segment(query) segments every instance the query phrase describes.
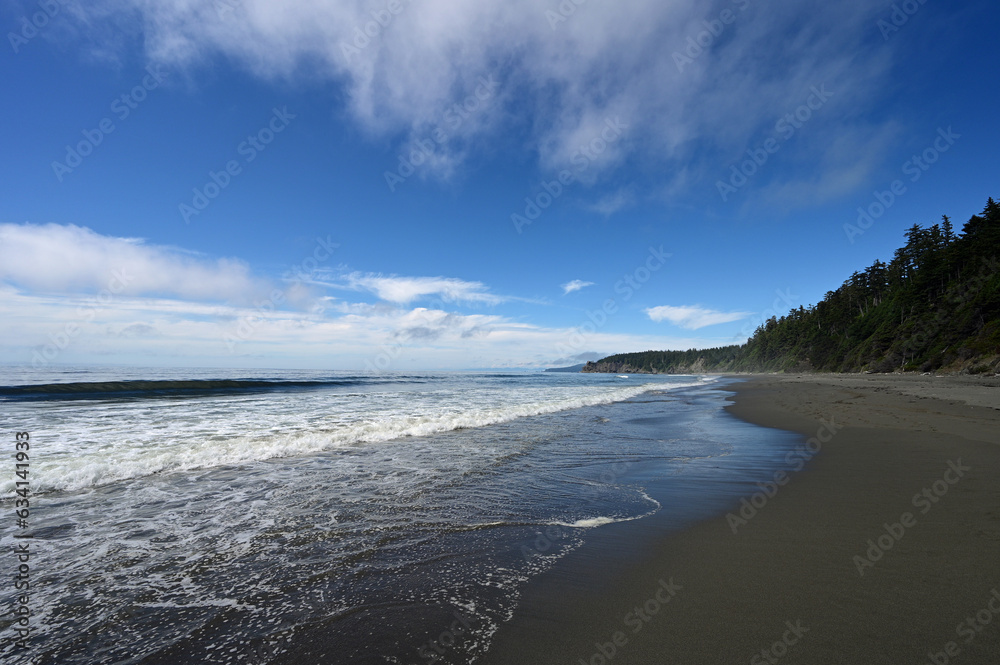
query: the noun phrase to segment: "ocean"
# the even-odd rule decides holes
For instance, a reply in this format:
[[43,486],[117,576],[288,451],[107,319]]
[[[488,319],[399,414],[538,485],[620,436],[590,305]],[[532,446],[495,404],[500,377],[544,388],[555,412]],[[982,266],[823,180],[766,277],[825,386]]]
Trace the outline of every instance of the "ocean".
[[[6,638],[0,650],[3,663],[51,663],[470,663],[489,648],[491,637],[516,610],[520,591],[606,525],[656,517],[664,528],[677,528],[723,511],[777,465],[797,437],[743,423],[724,412],[727,380],[714,377],[497,372],[368,374],[347,372],[84,368],[39,371],[8,366],[0,387],[0,418],[10,461],[0,480],[0,541],[4,553],[0,606],[16,607],[14,549],[26,541],[31,547],[28,635],[23,648]],[[15,519],[14,432],[29,432],[30,515],[21,529]],[[18,617],[0,615],[0,633],[10,639]]]

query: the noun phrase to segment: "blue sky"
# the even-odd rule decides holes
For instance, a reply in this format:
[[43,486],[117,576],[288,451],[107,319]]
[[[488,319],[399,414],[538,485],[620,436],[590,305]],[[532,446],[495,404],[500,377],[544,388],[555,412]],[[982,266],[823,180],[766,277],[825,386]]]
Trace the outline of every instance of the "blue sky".
[[[956,3],[696,1],[340,1],[36,0],[2,5],[3,159],[0,163],[0,362],[405,370],[552,366],[628,351],[716,346],[743,342],[763,317],[815,302],[855,270],[890,256],[908,225],[936,223],[944,213],[961,223],[997,194],[997,6],[988,0]],[[858,226],[859,206],[873,215]]]

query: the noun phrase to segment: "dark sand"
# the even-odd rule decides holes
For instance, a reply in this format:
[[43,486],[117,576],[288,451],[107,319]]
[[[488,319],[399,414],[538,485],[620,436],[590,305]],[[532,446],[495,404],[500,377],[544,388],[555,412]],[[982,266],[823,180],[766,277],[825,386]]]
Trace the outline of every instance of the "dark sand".
[[[730,388],[738,393],[729,412],[752,423],[829,439],[803,471],[795,472],[797,460],[785,466],[790,479],[735,535],[725,514],[676,533],[650,533],[645,520],[595,529],[595,539],[527,586],[514,619],[500,628],[483,663],[567,664],[690,663],[926,664],[931,663],[1000,664],[1000,382],[997,378],[874,376],[757,376]],[[889,548],[860,575],[857,563],[880,537]],[[833,421],[839,429],[830,439],[820,420]],[[927,487],[935,501],[913,501]],[[647,606],[646,621],[630,611]],[[659,582],[675,583],[672,597]],[[885,523],[902,538],[885,535]],[[970,470],[949,471],[951,463]],[[907,512],[906,526],[895,526]]]

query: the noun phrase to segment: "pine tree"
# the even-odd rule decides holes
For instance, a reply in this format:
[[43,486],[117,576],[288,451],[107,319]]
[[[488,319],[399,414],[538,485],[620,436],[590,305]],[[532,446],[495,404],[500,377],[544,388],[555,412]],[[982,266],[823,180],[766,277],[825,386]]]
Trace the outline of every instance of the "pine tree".
[[948,215],[942,215],[942,223],[943,237],[945,245],[950,245],[954,239],[953,226]]

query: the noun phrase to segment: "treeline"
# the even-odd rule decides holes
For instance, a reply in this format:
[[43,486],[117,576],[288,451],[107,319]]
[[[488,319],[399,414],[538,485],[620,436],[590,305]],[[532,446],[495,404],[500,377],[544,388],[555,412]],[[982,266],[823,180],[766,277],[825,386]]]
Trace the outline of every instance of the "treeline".
[[740,362],[743,356],[743,346],[733,345],[725,347],[699,350],[695,349],[684,351],[651,351],[613,355],[595,362],[588,362],[581,371],[586,372],[634,373],[656,373],[675,374],[698,373],[707,371],[718,372],[732,372],[741,371]]
[[948,216],[927,229],[915,224],[905,232],[906,243],[888,263],[877,261],[863,271],[853,273],[837,290],[828,292],[817,305],[795,309],[780,318],[772,317],[757,329],[745,345],[702,350],[660,351],[614,355],[587,365],[583,371],[663,373],[765,371],[967,371],[971,373],[1000,372],[1000,267],[997,257],[1000,246],[1000,206],[991,197],[982,213],[971,218],[957,234]]

